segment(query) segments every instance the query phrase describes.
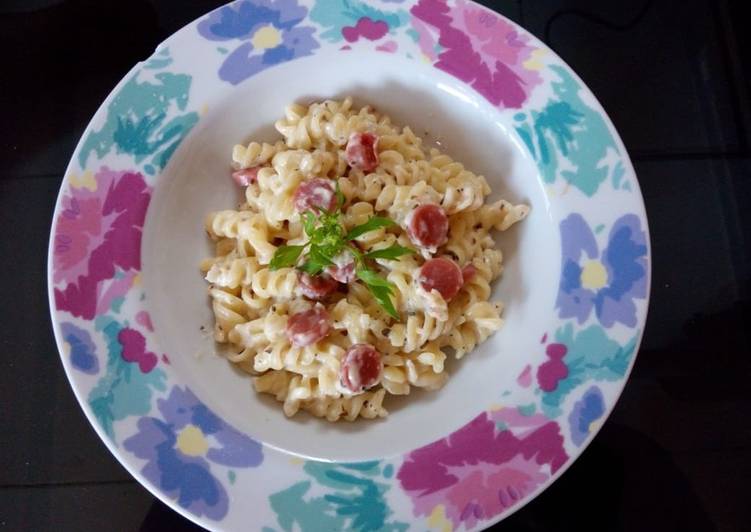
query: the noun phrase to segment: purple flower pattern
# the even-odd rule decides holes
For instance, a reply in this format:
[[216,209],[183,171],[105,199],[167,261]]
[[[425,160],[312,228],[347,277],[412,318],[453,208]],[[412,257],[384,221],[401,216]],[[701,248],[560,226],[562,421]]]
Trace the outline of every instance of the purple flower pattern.
[[568,417],[572,440],[577,447],[582,445],[592,431],[592,424],[600,419],[605,414],[605,402],[604,397],[600,389],[596,386],[592,386],[583,394],[580,400],[575,403],[573,408]]
[[78,370],[88,374],[94,375],[99,372],[99,362],[96,356],[96,348],[88,332],[68,322],[62,322],[60,326],[64,340],[69,348],[69,356],[71,364]]
[[298,25],[307,17],[308,10],[293,0],[243,0],[222,7],[212,12],[198,24],[198,31],[205,38],[216,41],[241,41],[240,45],[229,54],[219,69],[219,77],[235,85],[271,66],[311,54],[319,45],[313,36],[315,30],[311,27]]
[[242,468],[256,467],[264,460],[260,444],[231,427],[210,410],[187,388],[174,387],[167,398],[158,400],[157,405],[162,417],[143,417],[137,422],[138,432],[124,441],[124,448],[147,462],[141,471],[147,479],[183,507],[198,516],[205,516],[214,520],[221,520],[228,512],[228,498],[226,490],[212,471],[212,465]]
[[645,299],[647,294],[647,251],[646,236],[638,216],[631,214],[619,218],[612,226],[606,247],[600,252],[595,235],[580,214],[574,212],[560,223],[562,246],[562,272],[556,304],[561,318],[576,318],[580,324],[584,323],[594,309],[597,319],[607,329],[617,322],[632,328],[637,324],[635,299]]

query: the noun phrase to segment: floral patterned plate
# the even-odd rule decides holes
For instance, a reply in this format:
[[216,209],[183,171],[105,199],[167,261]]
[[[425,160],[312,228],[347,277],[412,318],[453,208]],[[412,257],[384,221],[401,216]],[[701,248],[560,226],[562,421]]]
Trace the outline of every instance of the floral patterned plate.
[[[484,528],[515,511],[555,480],[581,452],[612,410],[632,366],[646,318],[650,261],[647,223],[636,177],[623,144],[599,104],[571,69],[535,38],[505,18],[469,1],[416,0],[240,0],[210,13],[179,31],[127,75],[98,110],[73,155],[58,199],[50,241],[49,279],[51,312],[63,364],[84,411],[110,450],[141,483],[180,513],[212,530],[470,530]],[[438,392],[412,395],[387,405],[391,413],[385,421],[331,424],[302,415],[286,420],[277,405],[253,394],[249,380],[216,355],[204,330],[212,321],[197,263],[210,252],[202,229],[205,213],[234,205],[238,193],[227,176],[231,145],[249,138],[274,138],[273,122],[288,102],[350,95],[391,115],[397,123],[408,125],[489,180],[496,194],[532,205],[530,217],[499,241],[507,266],[493,293],[507,304],[505,328],[452,367],[448,385]]]

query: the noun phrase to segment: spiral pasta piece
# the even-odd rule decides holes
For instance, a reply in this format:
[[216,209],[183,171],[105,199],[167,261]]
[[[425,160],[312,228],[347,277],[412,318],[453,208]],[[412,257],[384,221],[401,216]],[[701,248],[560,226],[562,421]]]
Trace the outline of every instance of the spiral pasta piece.
[[292,268],[284,268],[274,271],[267,268],[260,268],[254,275],[251,284],[252,291],[260,297],[265,299],[274,298],[278,300],[286,300],[294,298],[298,295],[298,275],[296,270]]
[[258,261],[255,257],[245,257],[241,258],[232,257],[221,260],[214,263],[207,272],[205,276],[206,280],[216,286],[233,289],[251,284],[253,277],[260,267]]
[[432,317],[421,312],[417,312],[413,315],[408,316],[404,323],[397,323],[392,326],[389,337],[392,346],[400,347],[409,352],[413,351],[419,348],[429,341],[438,338],[444,331],[444,323]]
[[214,333],[214,337],[217,342],[223,343],[227,341],[229,332],[237,325],[244,323],[247,319],[244,313],[246,308],[243,300],[230,292],[217,288],[210,288],[209,292],[212,302],[212,308],[215,318]]
[[242,169],[268,164],[276,154],[282,152],[285,148],[285,144],[282,140],[273,144],[267,143],[250,142],[247,146],[239,145],[235,145],[232,152],[232,161],[237,168]]

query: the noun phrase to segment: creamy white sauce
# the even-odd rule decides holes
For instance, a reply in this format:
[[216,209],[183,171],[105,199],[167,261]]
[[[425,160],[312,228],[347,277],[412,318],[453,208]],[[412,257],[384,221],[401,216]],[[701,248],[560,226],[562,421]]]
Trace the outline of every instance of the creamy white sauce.
[[327,187],[322,186],[318,186],[313,189],[312,197],[315,199],[314,203],[319,206],[324,206],[328,205],[332,202],[334,195],[334,191]]
[[348,250],[346,249],[331,259],[334,264],[337,268],[341,269],[353,263],[354,261],[354,255]]
[[423,288],[418,277],[414,282],[414,289],[415,301],[414,306],[417,306],[413,310],[422,310],[428,315],[440,321],[448,321],[448,310],[446,301],[436,289],[433,289],[429,292]]

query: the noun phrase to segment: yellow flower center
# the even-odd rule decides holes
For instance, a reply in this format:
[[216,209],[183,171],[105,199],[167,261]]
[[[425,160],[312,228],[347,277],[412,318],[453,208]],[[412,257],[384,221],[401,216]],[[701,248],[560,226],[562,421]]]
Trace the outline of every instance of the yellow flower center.
[[523,67],[528,70],[533,70],[537,71],[541,70],[544,66],[543,60],[546,53],[544,49],[534,49],[529,58],[523,63]]
[[85,188],[93,192],[97,190],[97,183],[94,176],[93,172],[87,169],[80,177],[76,174],[69,174],[69,180],[72,187],[76,189]]
[[584,264],[580,277],[582,286],[588,289],[598,289],[607,285],[608,277],[607,271],[602,263],[597,260],[590,260]]
[[428,519],[428,523],[432,528],[440,530],[442,532],[453,532],[453,526],[451,522],[446,518],[444,505],[440,504],[433,509]]
[[205,454],[209,446],[207,441],[201,430],[197,427],[191,424],[189,424],[180,432],[177,438],[177,448],[184,454],[188,456],[201,456]]
[[273,26],[264,26],[256,31],[251,40],[253,47],[257,49],[264,49],[273,48],[279,45],[282,41],[281,33]]

